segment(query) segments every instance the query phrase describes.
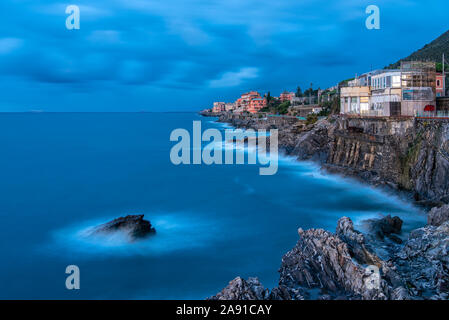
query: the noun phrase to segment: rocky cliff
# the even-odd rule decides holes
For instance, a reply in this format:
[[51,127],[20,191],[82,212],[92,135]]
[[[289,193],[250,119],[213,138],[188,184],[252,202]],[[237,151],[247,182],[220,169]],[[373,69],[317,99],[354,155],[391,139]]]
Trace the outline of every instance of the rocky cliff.
[[352,118],[336,116],[308,125],[296,118],[244,116],[240,115],[225,114],[220,117],[219,121],[231,123],[234,127],[260,129],[279,129],[279,147],[288,155],[296,156],[300,160],[310,160],[317,161],[328,171],[356,177],[373,184],[382,184],[412,193],[416,200],[435,205],[449,202],[449,122],[442,120],[419,120],[411,118]]
[[[326,170],[355,177],[376,185],[385,185],[411,193],[416,201],[435,206],[429,213],[428,220],[429,225],[411,232],[405,243],[395,235],[401,232],[402,221],[396,217],[388,217],[366,221],[369,232],[365,235],[354,229],[352,221],[345,217],[340,219],[335,233],[320,229],[298,230],[300,239],[294,248],[284,255],[281,263],[279,285],[271,290],[265,289],[256,278],[245,279],[235,278],[225,289],[210,299],[433,299],[449,299],[449,205],[444,205],[449,199],[449,122],[442,120],[428,120],[384,118],[349,118],[336,116],[308,125],[295,118],[246,116],[223,114],[218,121],[227,122],[236,127],[259,129],[279,129],[279,146],[286,154],[295,156],[300,160],[313,160],[319,162]],[[381,248],[388,254],[381,259],[376,253],[376,248]]]

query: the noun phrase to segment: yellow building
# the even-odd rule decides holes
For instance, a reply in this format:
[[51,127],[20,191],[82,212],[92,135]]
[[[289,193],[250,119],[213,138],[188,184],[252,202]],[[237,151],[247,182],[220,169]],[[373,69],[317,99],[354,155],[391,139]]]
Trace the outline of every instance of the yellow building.
[[343,114],[363,114],[369,112],[369,105],[371,93],[371,90],[369,86],[353,86],[349,87],[342,87],[340,90],[341,105],[340,112]]

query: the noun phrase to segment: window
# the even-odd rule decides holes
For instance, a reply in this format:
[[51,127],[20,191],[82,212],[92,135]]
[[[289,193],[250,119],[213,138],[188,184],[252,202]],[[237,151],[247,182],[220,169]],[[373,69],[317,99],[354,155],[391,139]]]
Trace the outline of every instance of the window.
[[368,103],[369,101],[369,97],[360,97],[360,102],[363,103]]
[[392,87],[397,88],[401,86],[401,81],[400,76],[393,76],[392,79]]
[[437,79],[437,86],[440,87],[441,85],[440,81],[441,80]]

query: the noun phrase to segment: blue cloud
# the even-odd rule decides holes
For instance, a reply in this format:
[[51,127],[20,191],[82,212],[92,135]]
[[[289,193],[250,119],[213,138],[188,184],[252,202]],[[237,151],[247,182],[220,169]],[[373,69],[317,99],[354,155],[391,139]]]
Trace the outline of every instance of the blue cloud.
[[[285,89],[293,90],[297,85],[308,87],[311,82],[323,88],[368,69],[382,67],[421,47],[448,29],[448,23],[445,13],[449,6],[444,0],[424,3],[412,0],[376,1],[381,10],[381,30],[370,31],[365,28],[365,9],[372,1],[285,0],[265,2],[250,0],[207,1],[203,0],[100,0],[96,1],[76,0],[66,4],[55,0],[1,0],[0,7],[0,83],[3,89],[0,98],[0,111],[23,111],[31,109],[63,111],[194,110],[210,106],[213,100],[233,100],[243,91],[253,89],[276,94]],[[69,4],[79,5],[81,14],[81,30],[67,30],[65,26],[65,7]],[[420,20],[420,27],[413,32],[408,32],[415,22]]]

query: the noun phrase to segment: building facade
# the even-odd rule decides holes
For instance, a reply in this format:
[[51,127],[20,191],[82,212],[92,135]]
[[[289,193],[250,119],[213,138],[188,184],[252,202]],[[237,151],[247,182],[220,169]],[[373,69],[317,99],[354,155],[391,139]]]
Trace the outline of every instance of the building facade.
[[371,88],[368,86],[347,86],[340,89],[341,108],[340,111],[343,114],[355,114],[353,115],[365,114],[368,112],[371,93]]
[[[352,114],[366,116],[416,116],[430,110],[435,110],[436,101],[435,100],[438,87],[438,78],[435,71],[435,63],[431,62],[401,62],[401,69],[395,70],[377,70],[366,73],[348,83],[348,86],[342,87],[340,91],[341,103],[341,113],[346,114]],[[441,78],[441,92],[443,91],[442,84],[442,75]]]
[[226,106],[225,102],[214,102],[213,105],[212,112],[218,113],[220,112],[224,112],[225,110],[225,104]]
[[292,92],[285,91],[281,93],[279,98],[281,102],[287,101],[291,101],[295,96],[295,94],[296,93]]
[[247,111],[251,113],[256,113],[260,111],[260,109],[264,108],[266,106],[267,102],[265,98],[254,98],[250,100],[249,105]]
[[401,96],[402,92],[401,87],[401,70],[385,70],[385,72],[378,72],[370,76],[368,81],[369,81],[371,88],[370,108],[366,115],[373,116],[397,116],[401,114]]
[[445,87],[444,83],[443,74],[441,73],[436,73],[436,82],[435,87],[436,85],[436,97],[441,97],[445,96],[444,87]]
[[436,103],[436,99],[435,95],[436,89],[435,85],[436,81],[436,68],[434,62],[428,62],[413,61],[409,62],[401,62],[401,82],[402,92],[401,115],[410,116],[414,116],[422,114],[431,109],[435,110]]

